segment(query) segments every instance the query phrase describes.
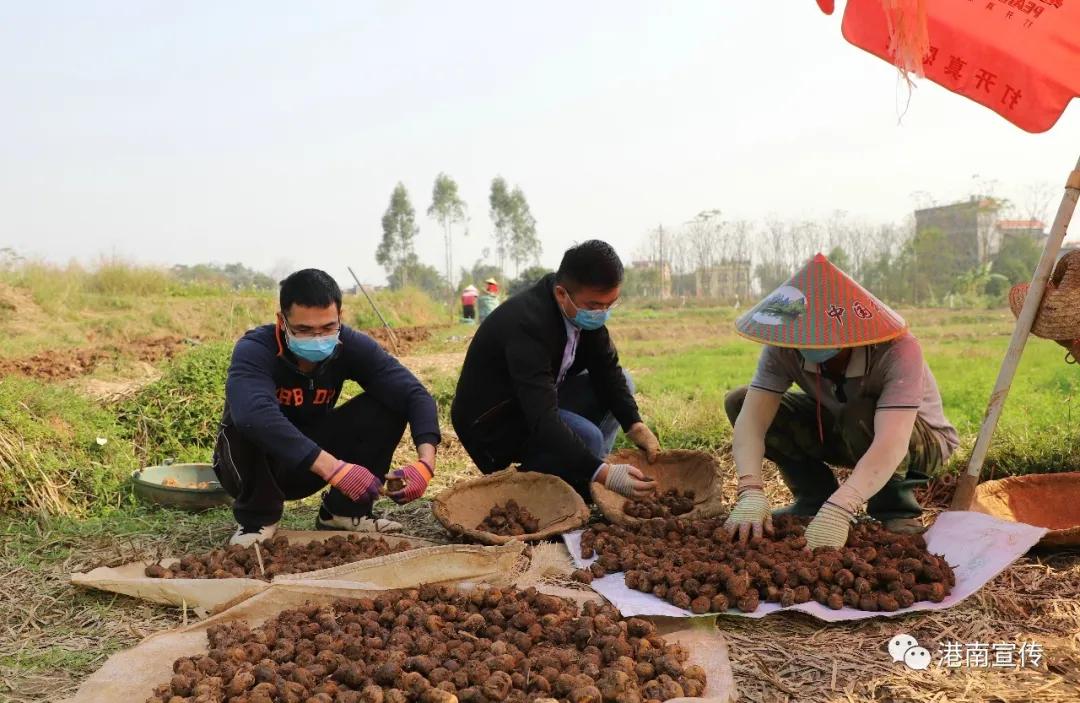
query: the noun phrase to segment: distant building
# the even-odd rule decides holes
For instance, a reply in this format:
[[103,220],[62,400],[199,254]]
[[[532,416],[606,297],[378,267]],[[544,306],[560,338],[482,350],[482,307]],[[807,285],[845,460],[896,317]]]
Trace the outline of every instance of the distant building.
[[647,296],[658,297],[663,300],[671,297],[672,289],[672,268],[670,262],[660,262],[652,260],[639,260],[631,262],[631,268],[641,274],[642,289],[641,294]]
[[968,270],[988,262],[1000,249],[1003,233],[997,226],[1000,204],[995,199],[973,197],[967,201],[915,211],[917,233],[936,228],[944,234],[959,270]]
[[1010,237],[1025,237],[1033,240],[1040,244],[1043,243],[1048,235],[1045,229],[1045,225],[1042,221],[1035,219],[1030,219],[1026,220],[998,220],[997,227],[1001,234],[1003,240]]
[[751,296],[751,262],[747,260],[727,260],[707,268],[698,269],[695,273],[695,287],[698,297],[705,297],[733,301],[737,300],[746,302]]

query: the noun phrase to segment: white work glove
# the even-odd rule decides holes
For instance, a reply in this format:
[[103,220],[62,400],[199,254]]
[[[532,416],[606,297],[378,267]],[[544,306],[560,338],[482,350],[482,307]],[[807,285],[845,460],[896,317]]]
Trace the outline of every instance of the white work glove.
[[752,534],[755,537],[760,537],[764,534],[771,534],[773,530],[768,500],[763,490],[761,483],[748,477],[740,477],[737,502],[724,525],[725,530],[731,533],[733,538],[737,537],[740,543],[745,544]]
[[805,531],[806,549],[811,550],[820,547],[840,548],[846,545],[849,534],[852,517],[866,501],[849,480],[834,492],[819,510]]

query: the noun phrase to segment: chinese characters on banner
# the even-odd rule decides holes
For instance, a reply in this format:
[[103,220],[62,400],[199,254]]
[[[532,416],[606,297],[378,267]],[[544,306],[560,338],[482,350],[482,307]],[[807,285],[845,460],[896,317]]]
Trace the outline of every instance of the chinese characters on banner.
[[[927,31],[930,47],[923,60],[923,69],[926,77],[948,89],[982,104],[1024,129],[1034,132],[1046,131],[1054,124],[1071,99],[1080,94],[1080,0],[943,0],[927,4]],[[843,23],[844,35],[851,43],[891,62],[889,24],[880,0],[848,0]]]

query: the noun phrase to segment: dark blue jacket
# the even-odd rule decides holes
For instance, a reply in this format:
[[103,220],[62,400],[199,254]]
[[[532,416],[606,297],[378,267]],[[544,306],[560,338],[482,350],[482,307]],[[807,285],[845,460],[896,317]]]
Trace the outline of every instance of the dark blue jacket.
[[303,431],[332,412],[345,380],[353,380],[376,399],[408,420],[415,443],[439,444],[440,435],[435,401],[415,376],[368,336],[342,325],[339,344],[330,358],[320,363],[308,374],[298,368],[295,356],[287,349],[282,331],[277,325],[264,325],[248,331],[236,344],[226,382],[226,398],[223,423],[235,427],[287,466],[309,468],[321,450]]

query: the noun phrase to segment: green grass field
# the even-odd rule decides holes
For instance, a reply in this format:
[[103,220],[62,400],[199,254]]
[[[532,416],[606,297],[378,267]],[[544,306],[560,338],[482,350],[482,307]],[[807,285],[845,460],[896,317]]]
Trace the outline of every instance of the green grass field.
[[[220,410],[231,339],[273,309],[263,299],[242,299],[243,314],[226,325],[199,324],[207,332],[203,342],[171,362],[158,362],[160,378],[118,399],[87,398],[84,377],[44,384],[14,375],[0,377],[0,407],[6,420],[0,426],[0,507],[78,514],[85,508],[117,508],[127,503],[121,484],[131,469],[169,457],[208,461],[214,427]],[[655,429],[665,446],[721,450],[731,437],[723,409],[724,394],[751,379],[760,347],[732,333],[733,310],[720,308],[636,309],[627,305],[610,324],[624,364],[633,374],[644,417]],[[999,427],[988,464],[996,475],[1080,469],[1071,407],[1080,387],[1078,369],[1063,362],[1063,350],[1043,340],[1030,340]],[[961,466],[974,440],[1011,331],[1012,317],[1005,311],[904,310],[941,388],[947,414],[964,440],[948,470]],[[431,337],[403,357],[436,396],[448,431],[448,410],[472,327],[458,325],[435,328]],[[128,369],[120,343],[115,361],[93,370],[92,377],[122,378]],[[463,455],[449,455],[445,461],[447,470],[463,470],[467,462]],[[199,313],[213,318],[223,301],[216,299]],[[45,484],[43,491],[26,487],[36,480]],[[47,484],[65,485],[65,491],[54,491]]]
[[[748,382],[754,371],[760,347],[731,333],[731,313],[659,316],[651,311],[640,319],[633,312],[614,326],[613,336],[630,338],[619,344],[624,363],[633,372],[648,420],[676,444],[717,448],[730,437],[722,406],[725,393]],[[1029,342],[1000,423],[991,457],[994,469],[1008,474],[1080,468],[1076,456],[1078,434],[1072,421],[1072,403],[1080,391],[1080,368],[1063,363],[1064,350],[1048,341],[1032,338]],[[978,312],[908,311],[903,312],[924,349],[924,353],[941,390],[947,416],[955,424],[968,451],[979,429],[1012,329],[1012,317],[1007,311]]]

